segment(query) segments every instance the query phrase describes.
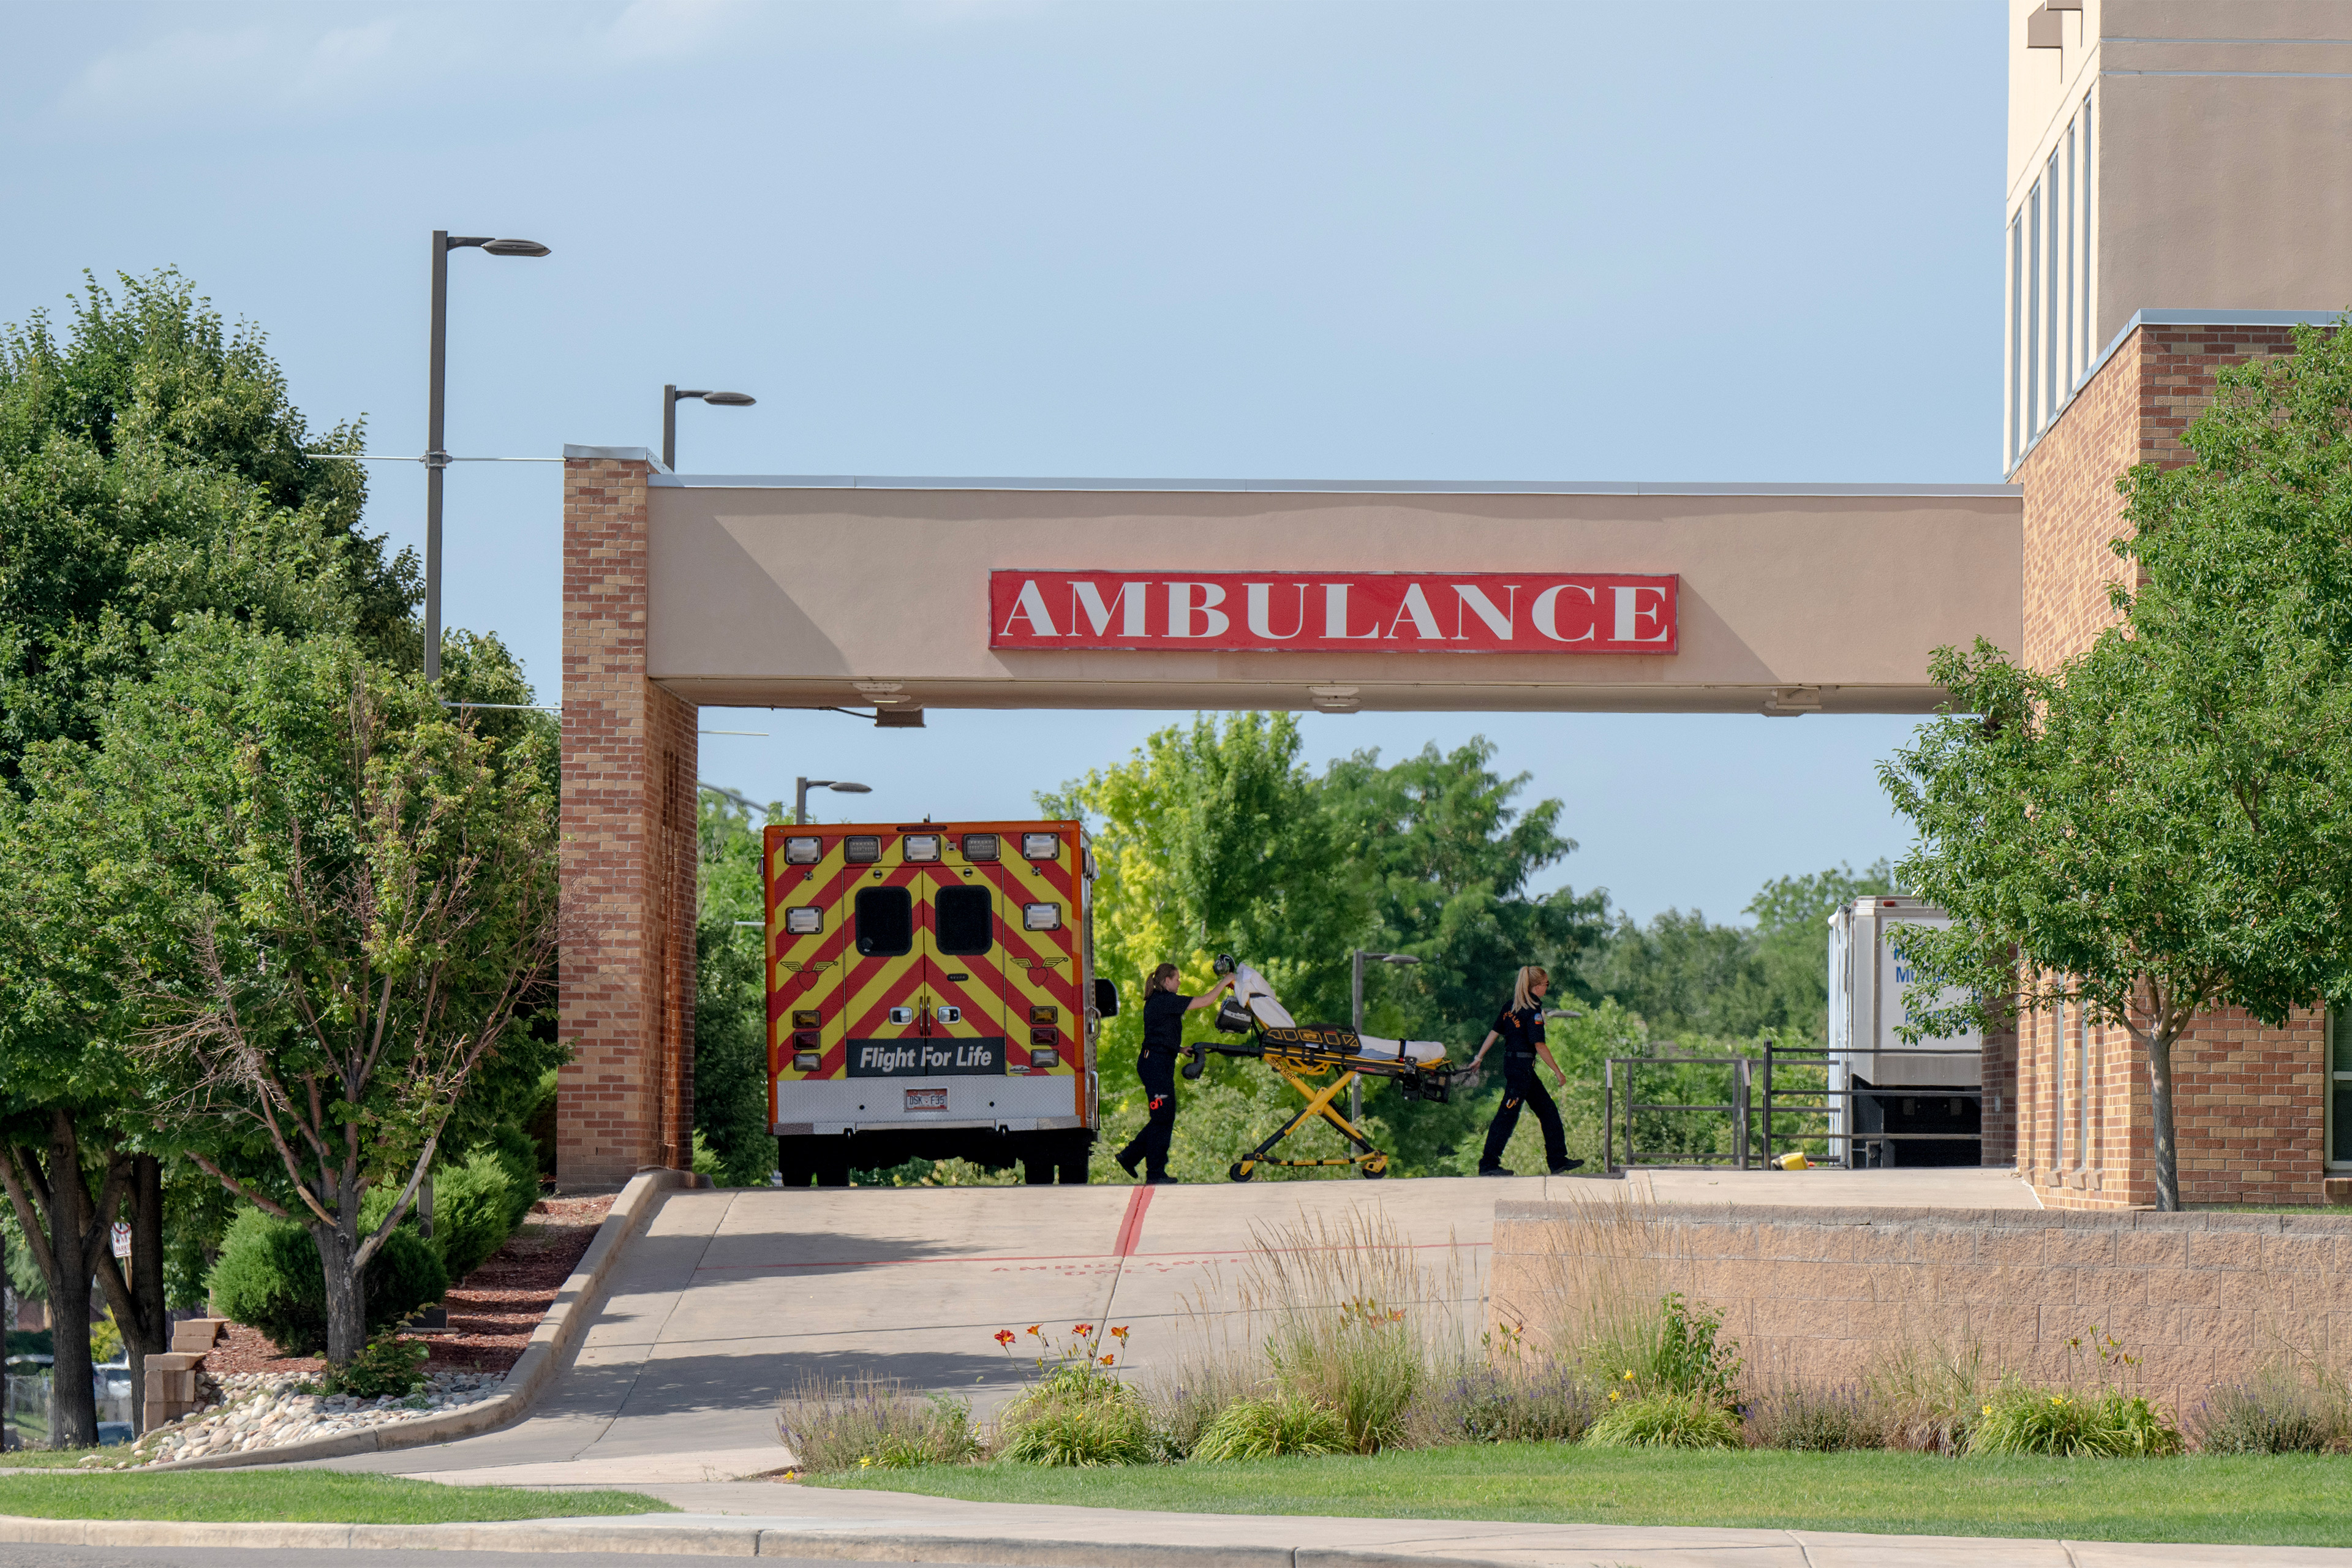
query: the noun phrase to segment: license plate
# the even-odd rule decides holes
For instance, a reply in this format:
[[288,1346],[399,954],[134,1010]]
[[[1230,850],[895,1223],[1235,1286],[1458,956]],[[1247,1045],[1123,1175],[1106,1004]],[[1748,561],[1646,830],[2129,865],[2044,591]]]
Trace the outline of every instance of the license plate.
[[928,1111],[945,1111],[948,1108],[948,1089],[943,1087],[930,1088],[908,1088],[904,1092],[904,1110],[908,1112]]

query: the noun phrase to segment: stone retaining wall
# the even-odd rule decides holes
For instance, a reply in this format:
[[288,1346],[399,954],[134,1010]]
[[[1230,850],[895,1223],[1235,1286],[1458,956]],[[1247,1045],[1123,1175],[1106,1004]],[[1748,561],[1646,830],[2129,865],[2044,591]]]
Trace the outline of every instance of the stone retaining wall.
[[1828,1384],[1853,1382],[1907,1339],[1928,1345],[1983,1342],[1988,1368],[2054,1380],[2069,1374],[2069,1340],[2097,1325],[2138,1358],[2142,1392],[2185,1413],[2213,1385],[2244,1378],[2286,1347],[2343,1363],[2352,1360],[2352,1216],[2154,1212],[1679,1206],[1615,1211],[1629,1222],[1613,1227],[1591,1224],[1610,1201],[1497,1205],[1490,1298],[1490,1321],[1539,1334],[1561,1316],[1566,1291],[1550,1257],[1626,1246],[1650,1289],[1677,1289],[1719,1309],[1752,1367]]

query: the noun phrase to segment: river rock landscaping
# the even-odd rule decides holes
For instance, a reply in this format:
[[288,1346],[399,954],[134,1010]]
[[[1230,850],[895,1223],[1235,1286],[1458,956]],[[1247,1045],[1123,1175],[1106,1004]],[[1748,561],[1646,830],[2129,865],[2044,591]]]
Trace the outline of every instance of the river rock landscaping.
[[460,1409],[497,1397],[504,1382],[503,1373],[446,1372],[429,1374],[422,1390],[405,1398],[366,1400],[319,1393],[310,1379],[292,1373],[230,1373],[219,1379],[224,1402],[143,1436],[124,1458],[94,1454],[82,1462],[87,1467],[122,1469],[206,1456],[281,1447]]

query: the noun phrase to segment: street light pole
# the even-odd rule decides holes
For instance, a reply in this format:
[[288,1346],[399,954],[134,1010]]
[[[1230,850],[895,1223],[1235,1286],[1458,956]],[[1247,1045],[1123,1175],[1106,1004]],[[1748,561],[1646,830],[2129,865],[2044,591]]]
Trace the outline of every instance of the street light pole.
[[550,247],[533,241],[478,237],[452,237],[447,231],[435,230],[431,240],[431,308],[427,442],[425,458],[427,471],[424,674],[428,683],[437,682],[440,674],[444,470],[451,458],[444,448],[447,256],[453,248],[478,247],[501,257],[545,257]]
[[663,462],[666,468],[676,472],[676,406],[680,400],[698,399],[711,405],[721,406],[753,406],[757,401],[751,395],[735,392],[695,389],[682,390],[674,384],[666,384],[664,388],[663,427]]
[[807,795],[812,788],[830,789],[837,793],[856,794],[870,793],[870,786],[861,783],[847,781],[834,781],[796,777],[793,826],[805,826]]
[[[1351,1000],[1351,1024],[1360,1039],[1363,1030],[1363,1004],[1364,967],[1367,960],[1402,965],[1416,965],[1422,961],[1412,955],[1354,950],[1352,953]],[[1350,1122],[1359,1122],[1361,1116],[1361,1081],[1359,1078],[1349,1085]]]
[[431,326],[427,441],[425,460],[427,469],[424,672],[427,683],[437,683],[440,670],[444,470],[448,460],[444,443],[447,255],[450,241],[446,231],[435,230],[431,238]]

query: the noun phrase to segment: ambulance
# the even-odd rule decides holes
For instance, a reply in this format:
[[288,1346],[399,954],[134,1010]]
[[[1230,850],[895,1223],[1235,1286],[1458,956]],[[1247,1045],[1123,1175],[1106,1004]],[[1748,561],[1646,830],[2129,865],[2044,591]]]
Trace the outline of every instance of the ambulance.
[[1095,1048],[1102,1018],[1117,1015],[1117,988],[1092,973],[1092,848],[1080,822],[1046,821],[766,827],[764,834],[771,1121],[785,1186],[846,1186],[851,1169],[885,1169],[912,1159],[967,1159],[999,1170],[1018,1163],[1028,1184],[1085,1183],[1099,1111]]

